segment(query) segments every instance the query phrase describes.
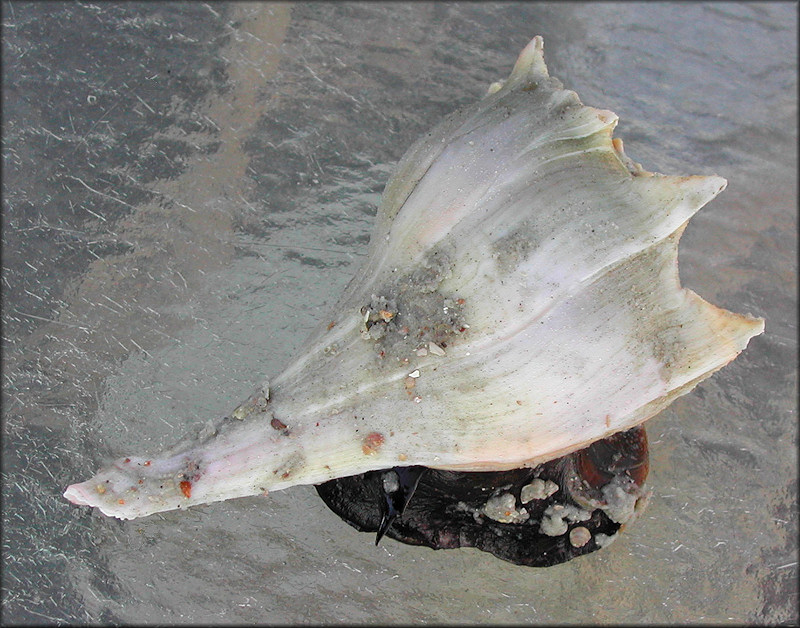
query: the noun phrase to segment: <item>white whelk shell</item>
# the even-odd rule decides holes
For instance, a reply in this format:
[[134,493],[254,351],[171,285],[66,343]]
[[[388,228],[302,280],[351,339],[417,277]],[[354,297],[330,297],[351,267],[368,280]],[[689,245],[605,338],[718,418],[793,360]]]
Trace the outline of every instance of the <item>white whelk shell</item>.
[[507,81],[493,84],[484,99],[450,116],[410,148],[387,185],[363,271],[351,281],[330,317],[309,339],[289,367],[243,405],[201,440],[189,441],[155,458],[122,457],[89,481],[68,487],[64,497],[123,519],[402,465],[466,471],[507,470],[549,461],[646,420],[734,358],[764,327],[764,320],[720,310],[678,284],[677,243],[690,217],[727,185],[717,176],[674,177],[645,172],[623,154],[622,143],[611,138],[617,115],[582,105],[576,94],[548,76],[538,36],[521,53]]

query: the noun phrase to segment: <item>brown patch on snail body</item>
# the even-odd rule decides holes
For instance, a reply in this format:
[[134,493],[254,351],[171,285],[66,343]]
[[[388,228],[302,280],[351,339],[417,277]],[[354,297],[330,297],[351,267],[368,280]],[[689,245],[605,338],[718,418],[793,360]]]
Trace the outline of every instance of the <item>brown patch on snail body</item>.
[[648,458],[648,444],[645,430],[641,428],[633,428],[627,431],[617,433],[597,442],[578,452],[576,456],[576,467],[582,479],[588,486],[597,489],[608,483],[617,475],[625,474],[640,486],[644,484],[649,469]]

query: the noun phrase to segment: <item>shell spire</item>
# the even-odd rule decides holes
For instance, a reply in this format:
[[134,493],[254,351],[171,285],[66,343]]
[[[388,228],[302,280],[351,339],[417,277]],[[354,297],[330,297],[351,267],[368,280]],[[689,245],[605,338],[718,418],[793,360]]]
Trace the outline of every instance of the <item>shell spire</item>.
[[464,471],[503,471],[542,464],[642,423],[736,357],[764,327],[764,320],[721,310],[679,285],[677,244],[689,218],[726,187],[725,179],[715,176],[675,177],[646,172],[624,154],[622,142],[612,137],[617,115],[582,105],[576,94],[548,75],[540,36],[524,48],[506,82],[494,84],[484,98],[447,118],[409,148],[386,186],[363,271],[353,278],[324,324],[313,333],[286,369],[211,430],[159,456],[120,458],[89,481],[70,486],[64,495],[74,503],[95,506],[108,515],[126,518],[405,465]]
[[520,53],[509,77],[508,81],[512,83],[518,79],[522,80],[522,77],[527,76],[528,80],[532,80],[548,78],[549,74],[544,59],[544,42],[542,36],[535,36]]
[[491,84],[488,91],[489,95],[495,93],[505,86],[510,87],[521,83],[529,85],[548,78],[549,74],[544,59],[544,44],[542,36],[535,36],[520,53],[511,73],[507,79],[495,82]]

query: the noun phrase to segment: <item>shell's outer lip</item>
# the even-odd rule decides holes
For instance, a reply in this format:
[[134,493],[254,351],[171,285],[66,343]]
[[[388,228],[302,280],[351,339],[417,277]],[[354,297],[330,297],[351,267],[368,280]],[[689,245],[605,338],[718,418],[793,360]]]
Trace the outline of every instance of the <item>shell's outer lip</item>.
[[123,458],[90,481],[69,487],[64,496],[122,518],[319,482],[403,463],[448,469],[506,469],[545,462],[643,422],[737,356],[764,327],[764,321],[718,309],[680,286],[677,268],[677,243],[688,220],[727,185],[722,177],[680,177],[648,173],[624,154],[622,143],[610,137],[618,119],[613,112],[583,106],[577,95],[547,74],[541,37],[535,37],[521,53],[508,79],[479,101],[447,118],[410,148],[387,183],[364,267],[288,369],[236,410],[226,428],[152,460],[149,468],[131,472]]

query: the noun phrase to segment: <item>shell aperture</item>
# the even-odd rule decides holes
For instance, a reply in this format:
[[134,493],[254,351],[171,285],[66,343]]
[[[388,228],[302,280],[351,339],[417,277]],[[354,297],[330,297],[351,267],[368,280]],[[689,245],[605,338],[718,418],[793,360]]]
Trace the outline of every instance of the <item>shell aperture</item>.
[[[97,507],[106,515],[130,519],[168,510],[308,484],[318,484],[400,466],[422,466],[442,472],[504,472],[541,467],[639,425],[737,356],[764,327],[763,320],[721,310],[680,285],[677,268],[677,244],[689,218],[727,185],[717,176],[668,176],[646,172],[624,154],[621,142],[611,137],[618,118],[613,113],[585,106],[546,71],[541,37],[535,37],[521,53],[507,81],[493,84],[485,98],[451,115],[412,146],[399,163],[384,192],[364,268],[348,285],[329,318],[313,333],[286,369],[212,428],[159,455],[122,457],[85,482],[68,487],[64,495],[73,503]],[[574,547],[589,546],[580,527],[572,524]]]
[[[375,471],[329,481],[317,486],[318,493],[329,507],[344,520],[359,531],[378,532],[376,544],[383,534],[407,544],[443,549],[473,547],[515,564],[534,567],[552,566],[595,551],[613,542],[621,529],[633,521],[645,506],[651,493],[644,485],[648,470],[647,440],[644,427],[638,426],[596,442],[582,450],[533,467],[496,472],[468,472],[442,471],[418,467]],[[391,526],[384,526],[391,509],[384,508],[386,495],[399,484],[394,477],[404,470],[411,470],[417,482],[413,496],[393,518]]]

